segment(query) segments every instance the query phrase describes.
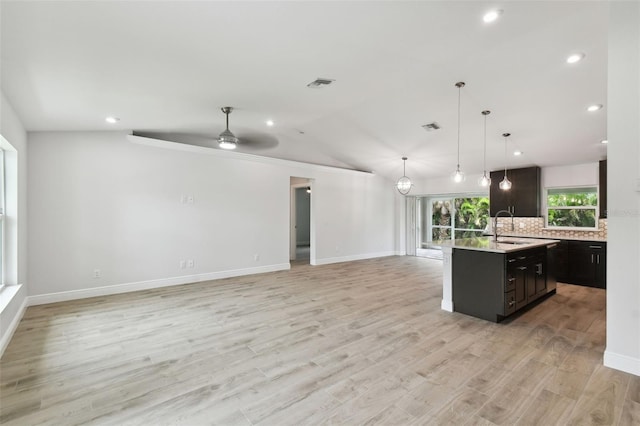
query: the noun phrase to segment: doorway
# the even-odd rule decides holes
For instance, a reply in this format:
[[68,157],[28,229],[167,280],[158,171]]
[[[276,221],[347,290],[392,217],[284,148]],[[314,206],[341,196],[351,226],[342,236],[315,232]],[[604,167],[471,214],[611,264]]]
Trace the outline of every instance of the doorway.
[[299,264],[315,264],[314,236],[312,222],[312,179],[297,177],[290,177],[291,200],[290,213],[290,261]]

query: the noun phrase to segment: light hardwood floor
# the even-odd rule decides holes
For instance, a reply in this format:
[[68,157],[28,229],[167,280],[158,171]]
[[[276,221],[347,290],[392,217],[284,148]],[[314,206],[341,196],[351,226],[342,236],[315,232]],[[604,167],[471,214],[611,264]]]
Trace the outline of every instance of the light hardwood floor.
[[10,425],[54,424],[161,425],[165,424],[282,425],[439,424],[468,425],[636,425],[640,424],[640,378],[601,366],[605,340],[605,294],[603,290],[560,284],[556,295],[514,319],[499,325],[441,309],[441,261],[411,257],[389,257],[324,266],[295,265],[292,270],[28,308],[0,363],[0,423]]

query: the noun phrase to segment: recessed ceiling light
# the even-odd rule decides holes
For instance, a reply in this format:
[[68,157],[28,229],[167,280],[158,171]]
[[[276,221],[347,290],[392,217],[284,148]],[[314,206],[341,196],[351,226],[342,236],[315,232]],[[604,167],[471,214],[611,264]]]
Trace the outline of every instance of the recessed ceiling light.
[[520,156],[524,153],[521,151],[514,151],[513,155],[516,156]]
[[275,124],[273,120],[267,120],[266,123],[266,125],[270,127],[274,126],[274,124]]
[[107,123],[114,124],[120,121],[121,120],[117,117],[109,116],[110,117],[106,117],[105,120]]
[[602,140],[601,141],[602,144],[607,144],[608,142],[608,140],[606,139]]
[[599,110],[604,106],[601,104],[595,104],[587,107],[587,111],[592,112],[594,112]]
[[485,23],[489,23],[493,22],[498,19],[498,17],[504,12],[501,10],[493,10],[488,12],[483,16],[483,20]]
[[574,53],[567,57],[566,62],[570,64],[573,64],[578,62],[585,58],[585,54],[581,53]]

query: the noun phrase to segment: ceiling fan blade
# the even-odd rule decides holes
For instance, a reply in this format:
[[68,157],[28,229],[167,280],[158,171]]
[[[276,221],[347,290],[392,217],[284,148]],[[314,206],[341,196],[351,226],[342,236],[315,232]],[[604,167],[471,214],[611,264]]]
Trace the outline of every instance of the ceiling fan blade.
[[278,139],[274,136],[270,134],[266,133],[244,132],[238,135],[239,140],[238,147],[241,149],[247,148],[249,150],[265,150],[275,148],[279,143]]
[[166,141],[209,148],[218,148],[217,138],[210,135],[166,132],[155,132],[133,131],[133,135],[137,136]]

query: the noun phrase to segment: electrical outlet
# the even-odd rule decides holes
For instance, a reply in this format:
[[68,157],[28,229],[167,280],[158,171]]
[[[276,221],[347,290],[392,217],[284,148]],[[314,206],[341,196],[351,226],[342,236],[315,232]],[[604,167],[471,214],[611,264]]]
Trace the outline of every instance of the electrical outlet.
[[181,260],[180,259],[179,264],[180,269],[185,269],[186,265],[186,261],[185,260]]
[[94,269],[93,273],[93,277],[97,279],[100,278],[101,278],[101,270],[99,269]]
[[525,224],[521,222],[519,224],[519,228],[521,229],[525,228]]
[[186,200],[187,204],[194,204],[194,196],[192,195],[190,195],[186,197]]
[[193,259],[189,259],[188,261],[187,259],[187,267],[190,268],[194,268],[194,261]]

